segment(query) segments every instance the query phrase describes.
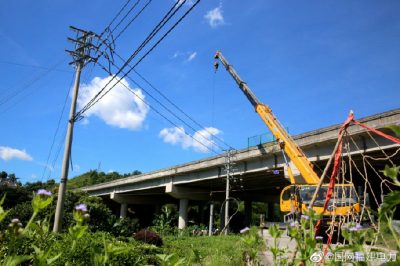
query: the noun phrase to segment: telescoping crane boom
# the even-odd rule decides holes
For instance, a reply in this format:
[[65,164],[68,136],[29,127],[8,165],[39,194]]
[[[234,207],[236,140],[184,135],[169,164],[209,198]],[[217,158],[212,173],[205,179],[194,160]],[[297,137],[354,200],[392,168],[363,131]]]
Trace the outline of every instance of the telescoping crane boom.
[[269,106],[259,102],[257,98],[253,93],[248,86],[239,76],[234,69],[225,58],[220,51],[216,51],[215,59],[219,59],[226,69],[231,75],[238,85],[239,87],[246,96],[255,109],[255,110],[266,124],[284,151],[296,166],[301,174],[301,175],[304,180],[293,180],[295,179],[290,168],[288,168],[290,180],[292,184],[316,184],[319,182],[319,178],[313,169],[311,163],[304,154],[277,119]]
[[[305,210],[313,195],[320,180],[319,176],[315,172],[311,163],[300,148],[290,136],[284,127],[280,123],[273,113],[270,107],[260,102],[248,86],[239,76],[220,51],[216,51],[215,58],[221,62],[253,106],[258,114],[273,134],[281,148],[287,154],[302,176],[294,176],[288,164],[288,173],[291,185],[282,190],[280,203],[281,211],[286,212],[293,212],[293,208],[300,213]],[[327,190],[327,185],[323,185],[319,192],[318,199],[314,205],[313,210],[328,217],[332,217],[344,215],[352,215],[360,212],[360,207],[353,184],[342,184],[336,186],[335,193],[342,196],[341,200],[332,205],[325,212],[322,206],[325,199],[325,194]],[[216,61],[214,66],[218,70],[218,61]],[[287,196],[288,193],[292,196]]]

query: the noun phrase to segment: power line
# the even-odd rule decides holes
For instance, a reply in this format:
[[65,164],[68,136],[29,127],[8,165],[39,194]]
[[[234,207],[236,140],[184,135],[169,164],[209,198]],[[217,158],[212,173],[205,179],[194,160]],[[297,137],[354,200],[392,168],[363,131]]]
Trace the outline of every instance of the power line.
[[132,0],[128,0],[119,11],[114,17],[108,25],[103,31],[100,35],[101,36],[103,36],[105,32],[109,29],[114,22],[122,12],[130,2]]
[[231,149],[235,149],[233,147],[220,138],[210,132],[203,126],[195,120],[185,112],[178,106],[174,103],[164,94],[159,90],[145,78],[139,73],[135,70],[133,71],[146,83],[153,89],[158,93],[169,103],[185,116],[199,127],[205,130],[206,130],[207,133],[211,134],[214,138],[218,140],[225,145]]
[[0,61],[0,64],[5,64],[18,66],[25,67],[33,68],[38,69],[49,70],[61,72],[73,73],[73,71],[61,69],[51,69],[50,67],[38,66],[39,65],[24,64],[15,62],[5,61]]
[[56,137],[58,134],[61,122],[65,109],[69,94],[70,89],[72,86],[74,78],[74,75],[73,75],[65,97],[63,106],[60,114],[55,132],[53,136],[52,141],[47,158],[42,174],[41,180],[42,182],[46,172],[47,168],[48,170],[48,165],[55,141]]
[[[158,92],[161,95],[172,105],[187,117],[198,126],[202,129],[204,130],[212,136],[214,136],[223,143],[230,148],[231,148],[231,146],[223,141],[223,140],[217,137],[203,126],[196,121],[187,114],[180,108],[175,104],[166,96],[159,90],[156,88],[146,79],[139,73],[135,70],[134,71],[135,73],[152,88]],[[191,129],[195,132],[197,132],[205,139],[209,139],[201,133],[199,132],[189,124],[177,115],[155,97],[148,91],[145,89],[136,81],[129,76],[125,76],[132,82],[139,87],[148,95],[166,110],[172,115]],[[213,141],[209,141],[222,150],[224,150],[224,148]],[[106,69],[105,67],[100,64],[99,64],[103,69],[104,70],[111,75],[111,72]],[[119,59],[120,58],[124,63],[124,59],[119,55],[115,53]],[[111,62],[112,65],[118,68],[114,62]],[[124,72],[121,73],[124,74]]]
[[[100,95],[106,88],[116,76],[118,76],[129,63],[136,55],[136,51],[117,72],[109,82],[90,100],[77,114],[76,117],[80,116],[95,104],[103,97],[112,89],[116,86],[118,82],[117,82],[102,95]],[[150,48],[139,60],[139,61],[135,64],[124,74],[120,80],[124,78],[146,57],[160,44],[162,40],[164,40],[177,25],[189,14],[200,1],[201,0],[197,0],[184,14],[179,20],[175,22],[173,26]],[[172,17],[176,12],[183,4],[184,4],[184,0],[181,5],[173,12]],[[171,17],[163,24],[164,25]],[[178,0],[174,6],[179,2]]]
[[[5,96],[1,101],[0,99],[0,106],[2,106],[17,96],[30,87],[38,81],[43,78],[55,69],[65,61],[65,59],[64,59],[54,65],[46,71],[40,74],[34,78],[25,85],[16,90],[15,92]],[[7,110],[10,109],[9,107]]]
[[[214,134],[210,132],[207,128],[203,126],[195,120],[174,103],[164,94],[159,90],[152,84],[145,77],[135,70],[133,71],[147,84],[158,93],[169,103],[185,116],[199,127],[204,130],[213,137],[218,140],[225,145],[231,149],[235,149],[232,147],[220,138],[218,137]],[[147,94],[171,114],[187,126],[195,132],[198,131],[192,127],[192,126],[188,124],[175,114],[168,108],[163,104],[156,98],[146,90],[139,84],[129,76],[126,76],[127,78],[139,87]],[[125,61],[120,55],[115,52],[114,52],[117,57],[124,62],[126,62]],[[221,150],[224,150],[224,148],[220,146],[213,141],[211,139],[211,143],[212,142],[218,146]],[[114,62],[111,62],[112,65],[118,68]],[[208,139],[204,135],[200,134],[203,138]]]
[[[209,147],[199,140],[195,138],[191,135],[186,132],[175,123],[169,119],[169,118],[162,114],[159,110],[154,107],[150,105],[141,97],[122,82],[121,83],[119,78],[118,83],[119,83],[126,89],[133,94],[147,106],[174,126],[180,131],[191,138],[198,143],[204,147],[208,150],[213,152],[218,155],[219,155],[215,150]],[[98,63],[104,71],[105,71],[110,75],[112,75],[112,73],[108,71],[105,67]],[[140,87],[136,82],[134,83],[136,84]]]
[[[55,165],[57,161],[63,145],[65,137],[66,137],[68,124],[66,124],[63,131],[62,138],[61,136],[58,146],[57,151],[53,159],[50,169],[54,170],[55,166]],[[49,174],[47,179],[50,179],[52,171],[49,171]]]
[[[191,129],[195,132],[197,132],[194,128],[183,120],[147,91],[134,80],[125,74],[122,70],[122,66],[117,73],[112,77],[114,78],[120,73],[124,74],[124,77],[126,77],[138,86],[154,100],[172,115]],[[155,90],[165,99],[178,110],[198,126],[203,129],[208,133],[213,136],[214,135],[187,114],[180,108],[169,99],[160,91],[156,88],[146,79],[136,71],[134,72],[151,87]],[[164,37],[169,33],[167,32],[145,55],[140,59],[142,60],[153,49],[154,49],[157,44],[161,42]],[[216,143],[208,140],[209,139],[199,132],[198,132],[203,138],[208,141],[217,146],[222,150],[224,150],[224,148],[220,146]],[[129,62],[126,61],[114,51],[115,54],[124,62],[124,66],[128,65],[129,67]],[[99,99],[92,104],[95,104],[99,100],[105,95],[101,95],[102,89],[99,94]],[[221,139],[217,138],[219,140],[227,146],[233,148]],[[110,71],[109,71],[102,65],[103,70],[112,75]],[[106,92],[105,94],[109,92],[119,81],[117,81],[115,85]],[[185,14],[176,24],[180,22],[184,18]],[[111,62],[112,65],[118,68],[112,61]],[[175,27],[173,27],[168,31],[170,32]],[[191,9],[193,9],[195,5],[188,11],[189,13]],[[110,83],[109,81],[106,86],[105,85],[103,89]],[[164,18],[165,18],[169,15],[167,14]],[[176,2],[174,6],[176,6]],[[107,45],[107,43],[103,42]]]
[[[156,26],[152,31],[139,46],[135,51],[128,59],[124,65],[123,63],[123,65],[112,78],[83,108],[77,113],[76,117],[79,117],[96,103],[100,99],[96,100],[109,84],[113,81],[115,77],[119,75],[123,70],[137,55],[150,41],[172,17],[179,10],[183,4],[179,5],[175,10],[175,8],[179,2],[178,0]],[[117,83],[109,89],[106,93],[108,93]]]
[[126,30],[141,14],[147,7],[152,1],[153,0],[148,0],[148,1],[142,9],[131,19],[128,23],[119,33],[114,39],[115,42]]

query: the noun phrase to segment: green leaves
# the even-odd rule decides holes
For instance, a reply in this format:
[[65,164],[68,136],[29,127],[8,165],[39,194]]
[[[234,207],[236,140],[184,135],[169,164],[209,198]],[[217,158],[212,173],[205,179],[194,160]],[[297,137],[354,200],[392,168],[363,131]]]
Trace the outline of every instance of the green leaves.
[[184,265],[186,264],[186,260],[183,258],[179,258],[176,254],[172,253],[173,254],[158,254],[156,255],[158,258],[161,266],[177,266]]
[[379,209],[379,216],[380,218],[384,218],[384,214],[391,214],[394,210],[396,207],[396,206],[400,204],[400,191],[394,191],[390,193],[385,197],[384,201]]
[[39,212],[39,211],[44,209],[51,204],[51,203],[53,199],[51,196],[47,196],[35,194],[32,200],[32,205],[34,212]]
[[70,227],[69,229],[69,233],[72,237],[74,239],[78,239],[82,237],[84,235],[88,228],[88,226],[78,225],[73,226],[75,227]]
[[3,204],[6,196],[6,194],[4,194],[0,201],[0,222],[6,217],[9,211],[5,211],[2,207]]
[[57,255],[50,258],[49,259],[51,250],[49,249],[46,251],[41,250],[41,249],[34,245],[32,245],[35,251],[33,259],[34,259],[34,261],[33,265],[36,266],[45,266],[53,264],[61,255],[61,253]]
[[400,136],[400,126],[398,125],[393,125],[388,127],[398,136],[399,138]]
[[2,265],[3,266],[17,266],[31,259],[31,256],[8,256],[4,261]]
[[269,230],[270,235],[274,238],[278,238],[282,235],[282,231],[280,231],[280,230],[278,226],[279,225],[274,224],[270,226],[268,230]]
[[387,165],[385,165],[385,169],[382,171],[381,172],[387,177],[391,178],[396,185],[399,186],[400,186],[400,181],[399,183],[398,177],[400,170],[400,166],[395,166],[391,167]]

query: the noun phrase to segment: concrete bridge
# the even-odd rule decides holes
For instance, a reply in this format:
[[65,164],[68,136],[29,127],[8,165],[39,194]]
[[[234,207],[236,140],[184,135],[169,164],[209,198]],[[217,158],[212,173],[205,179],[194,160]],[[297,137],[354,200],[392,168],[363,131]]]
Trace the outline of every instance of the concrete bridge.
[[[139,206],[146,206],[148,215],[160,208],[163,204],[172,203],[179,205],[179,228],[184,228],[188,221],[188,206],[198,205],[202,212],[209,209],[208,205],[217,202],[221,203],[225,198],[226,172],[224,167],[226,160],[226,155],[220,155],[143,174],[82,188],[91,195],[101,196],[109,204],[113,206],[116,212],[119,210],[121,218],[126,216],[128,210],[134,209]],[[231,196],[244,202],[247,224],[251,214],[251,202],[264,202],[268,204],[268,216],[273,216],[273,204],[279,204],[279,195],[283,187],[289,184],[287,176],[284,158],[280,149],[274,142],[264,144],[236,151],[232,158],[235,164],[233,177],[231,181]],[[322,172],[337,140],[338,131],[341,125],[335,125],[301,134],[293,137],[309,159],[313,163],[318,174]],[[344,156],[349,156],[359,164],[362,154],[376,155],[384,151],[390,154],[397,150],[400,146],[386,139],[368,132],[359,126],[351,125],[348,129],[348,135],[349,145],[348,150],[344,152]],[[386,127],[400,122],[400,109],[394,110],[360,119],[365,125],[393,134]],[[375,161],[373,166],[377,169],[384,169],[385,161]],[[360,186],[364,184],[363,180],[355,178],[354,183]],[[396,154],[394,160],[400,162],[400,154]],[[296,173],[296,168],[291,164],[292,170]],[[204,213],[201,220],[204,221]],[[373,176],[374,172],[369,174]]]

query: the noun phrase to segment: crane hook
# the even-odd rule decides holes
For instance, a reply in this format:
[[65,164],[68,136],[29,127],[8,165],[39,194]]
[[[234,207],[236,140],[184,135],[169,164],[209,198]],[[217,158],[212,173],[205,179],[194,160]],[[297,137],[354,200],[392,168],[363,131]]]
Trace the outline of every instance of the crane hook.
[[215,61],[214,64],[215,74],[217,72],[219,65],[218,61]]

